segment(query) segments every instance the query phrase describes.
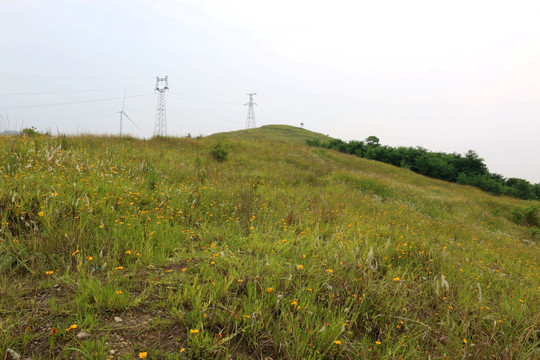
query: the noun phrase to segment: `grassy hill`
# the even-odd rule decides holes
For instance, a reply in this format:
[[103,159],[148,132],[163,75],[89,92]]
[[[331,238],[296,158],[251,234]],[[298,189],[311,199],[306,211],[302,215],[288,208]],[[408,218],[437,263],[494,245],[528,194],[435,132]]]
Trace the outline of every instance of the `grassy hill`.
[[242,130],[224,133],[220,133],[209,136],[209,138],[224,138],[238,140],[251,140],[266,141],[289,142],[293,142],[305,144],[306,140],[314,140],[327,141],[332,139],[331,137],[301,128],[287,125],[267,125],[254,129]]
[[[180,358],[255,359],[414,359],[457,358],[532,359],[540,356],[540,250],[532,229],[513,223],[513,212],[537,203],[489,195],[478,190],[423,177],[407,170],[325,149],[306,147],[305,138],[320,136],[298,128],[270,126],[200,139],[157,138],[152,140],[100,137],[0,137],[0,322],[0,357],[10,349],[32,359],[176,359]],[[211,152],[218,147],[227,150],[227,160],[218,162]]]

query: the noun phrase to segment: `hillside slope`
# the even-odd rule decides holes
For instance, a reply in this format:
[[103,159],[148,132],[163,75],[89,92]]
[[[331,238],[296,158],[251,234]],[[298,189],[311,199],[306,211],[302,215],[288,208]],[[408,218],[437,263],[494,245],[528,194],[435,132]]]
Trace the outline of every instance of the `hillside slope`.
[[[239,359],[462,358],[527,359],[538,358],[540,341],[540,251],[530,229],[513,223],[512,210],[538,204],[505,197],[494,197],[473,188],[433,180],[396,167],[324,149],[306,147],[294,131],[264,127],[244,136],[239,132],[199,139],[156,138],[149,141],[126,138],[88,137],[62,138],[0,138],[0,177],[0,355],[10,348],[27,358],[74,358],[155,359],[200,358]],[[211,155],[217,144],[227,151],[226,161],[218,161]],[[314,135],[301,131],[303,137]]]
[[275,141],[280,142],[293,142],[305,144],[306,140],[314,140],[327,141],[332,139],[331,137],[304,129],[288,125],[266,125],[255,129],[251,129],[222,133],[213,134],[208,138],[223,138],[241,140]]

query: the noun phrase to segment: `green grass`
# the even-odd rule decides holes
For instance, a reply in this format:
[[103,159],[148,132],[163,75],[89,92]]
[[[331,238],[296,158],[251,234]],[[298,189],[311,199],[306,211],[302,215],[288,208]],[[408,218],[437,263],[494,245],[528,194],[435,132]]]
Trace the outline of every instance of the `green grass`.
[[[10,349],[32,359],[133,359],[146,352],[149,359],[207,358],[232,359],[372,359],[465,358],[532,359],[540,356],[540,253],[531,228],[512,223],[512,209],[529,207],[533,202],[491,196],[476,189],[429,179],[407,170],[302,144],[308,136],[320,136],[299,128],[270,126],[200,139],[157,138],[148,141],[129,138],[89,137],[0,137],[0,343],[0,356]],[[229,153],[225,161],[217,161],[211,152],[219,142]],[[90,338],[76,338],[80,331],[90,333]]]
[[270,142],[291,142],[305,144],[306,140],[313,140],[328,141],[332,139],[331,137],[301,128],[287,125],[266,125],[255,129],[242,130],[224,133],[219,133],[209,136],[209,138],[222,138],[238,140],[250,140]]

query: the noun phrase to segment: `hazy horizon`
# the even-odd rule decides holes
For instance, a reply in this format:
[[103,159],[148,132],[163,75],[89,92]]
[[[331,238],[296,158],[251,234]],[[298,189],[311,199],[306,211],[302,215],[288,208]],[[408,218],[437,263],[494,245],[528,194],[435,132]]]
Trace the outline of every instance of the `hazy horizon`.
[[0,16],[1,37],[4,53],[0,61],[0,130],[35,126],[38,130],[74,134],[79,133],[118,134],[124,88],[128,91],[124,110],[137,125],[124,118],[123,130],[125,134],[143,138],[152,137],[157,97],[154,91],[156,76],[168,76],[170,90],[167,95],[168,134],[173,136],[200,135],[243,129],[246,122],[248,93],[255,93],[257,125],[284,124],[297,126],[345,140],[361,140],[371,135],[379,137],[382,144],[394,146],[421,146],[433,151],[464,153],[472,148],[484,159],[490,172],[540,183],[540,166],[535,165],[540,157],[540,22],[540,2],[536,1],[458,1],[443,3],[428,1],[389,1],[373,2],[337,0],[333,2],[276,0],[270,3],[239,0],[179,1],[42,1],[3,1]]

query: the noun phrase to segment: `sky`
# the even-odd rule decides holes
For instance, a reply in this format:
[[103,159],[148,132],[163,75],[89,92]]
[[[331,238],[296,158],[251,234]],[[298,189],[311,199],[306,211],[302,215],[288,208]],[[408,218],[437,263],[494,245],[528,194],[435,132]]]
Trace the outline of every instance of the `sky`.
[[540,184],[540,20],[540,1],[426,0],[335,1],[299,0],[200,0],[0,0],[0,130],[32,127],[55,134],[118,134],[124,93],[126,97],[124,110],[134,123],[124,118],[123,133],[146,139],[153,135],[157,104],[156,77],[168,76],[170,90],[165,93],[168,136],[195,136],[244,129],[246,125],[248,93],[254,93],[256,125],[285,124],[298,126],[348,141],[376,135],[382,144],[394,146],[421,146],[433,151],[465,153],[472,148],[484,159],[490,171]]

